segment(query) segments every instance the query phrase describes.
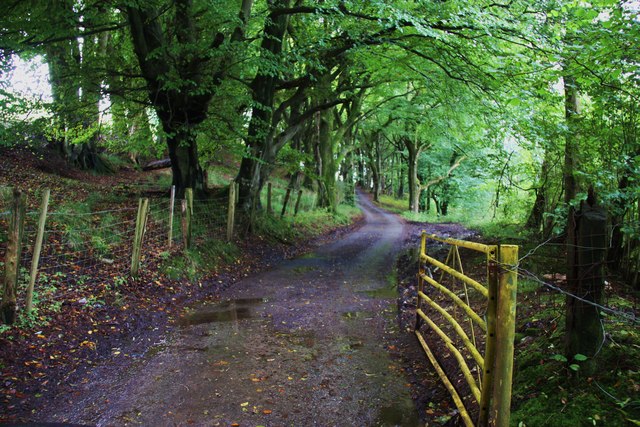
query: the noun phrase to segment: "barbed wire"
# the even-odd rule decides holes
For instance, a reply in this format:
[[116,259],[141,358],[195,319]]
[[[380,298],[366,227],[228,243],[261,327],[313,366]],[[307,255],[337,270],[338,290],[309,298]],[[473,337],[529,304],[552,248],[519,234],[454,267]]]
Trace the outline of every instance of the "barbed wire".
[[624,319],[633,323],[640,323],[640,319],[638,319],[635,313],[622,311],[611,308],[582,297],[581,297],[558,286],[545,281],[541,279],[535,274],[530,271],[523,268],[517,264],[515,265],[509,265],[502,263],[497,263],[509,271],[517,271],[518,276],[531,280],[543,286],[556,291],[564,295],[580,301],[610,314]]
[[[498,265],[508,271],[516,271],[519,277],[530,280],[542,286],[553,290],[559,293],[592,306],[601,311],[634,324],[640,324],[640,320],[634,312],[621,311],[595,302],[591,300],[581,297],[558,286],[543,280],[534,273],[522,267],[523,261],[534,254],[542,247],[548,244],[550,239],[536,246],[519,259],[515,265],[506,264],[496,261]],[[576,246],[585,249],[606,249],[601,247],[584,247]],[[562,246],[566,246],[564,243]],[[601,325],[604,329],[604,325]]]

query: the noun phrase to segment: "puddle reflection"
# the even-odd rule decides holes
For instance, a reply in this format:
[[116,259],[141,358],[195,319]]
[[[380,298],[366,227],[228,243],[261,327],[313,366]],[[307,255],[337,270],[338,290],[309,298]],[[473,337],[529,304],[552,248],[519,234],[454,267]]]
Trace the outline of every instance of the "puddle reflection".
[[185,315],[178,320],[179,326],[188,326],[208,323],[227,322],[253,318],[253,313],[250,306],[264,303],[269,301],[267,299],[259,298],[245,298],[222,302],[213,308],[198,311]]

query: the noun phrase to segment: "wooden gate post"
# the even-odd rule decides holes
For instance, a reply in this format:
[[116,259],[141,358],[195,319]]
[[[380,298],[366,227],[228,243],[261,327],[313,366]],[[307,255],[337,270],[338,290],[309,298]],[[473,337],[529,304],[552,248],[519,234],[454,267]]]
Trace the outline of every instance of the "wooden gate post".
[[131,265],[131,274],[133,277],[137,277],[139,272],[139,266],[141,253],[141,249],[146,227],[149,209],[149,198],[144,198],[139,200],[139,204],[136,222],[136,227],[134,237]]
[[233,237],[233,232],[235,220],[235,215],[236,193],[236,183],[232,180],[229,186],[228,206],[227,229],[227,241],[231,241]]
[[487,269],[488,295],[487,316],[486,323],[487,327],[484,359],[485,361],[482,379],[482,384],[479,416],[477,425],[480,427],[487,427],[489,424],[489,416],[494,380],[494,366],[496,342],[496,331],[497,323],[496,318],[497,312],[498,290],[498,263],[496,250],[492,250],[487,256]]
[[3,295],[2,301],[0,304],[0,320],[7,324],[14,324],[16,316],[16,292],[19,266],[24,228],[24,222],[26,202],[26,195],[18,189],[14,189],[9,228],[5,265],[5,271]]
[[38,271],[39,263],[45,228],[50,193],[50,189],[45,189],[42,196],[37,233],[31,264],[30,279],[27,290],[26,303],[26,310],[27,314],[31,313],[32,309],[34,287]]
[[499,275],[496,326],[496,338],[494,378],[494,393],[491,403],[493,418],[496,427],[509,427],[512,381],[516,310],[517,280],[518,246],[512,245],[499,245],[499,261],[501,270]]

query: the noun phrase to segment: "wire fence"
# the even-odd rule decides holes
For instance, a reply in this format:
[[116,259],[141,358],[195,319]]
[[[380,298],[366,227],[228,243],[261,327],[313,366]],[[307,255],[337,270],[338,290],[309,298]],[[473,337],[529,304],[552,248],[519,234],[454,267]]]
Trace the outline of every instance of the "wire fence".
[[[165,191],[150,191],[143,196],[152,195],[145,213],[142,240],[138,242],[137,231],[142,205],[132,200],[111,202],[108,198],[94,197],[84,201],[68,200],[52,203],[46,210],[44,230],[38,243],[42,207],[37,208],[44,191],[32,192],[21,222],[23,226],[21,252],[17,258],[17,282],[11,291],[19,312],[23,306],[30,307],[29,288],[33,289],[33,306],[37,310],[39,303],[55,301],[63,302],[71,295],[91,294],[90,290],[106,286],[105,283],[121,280],[146,269],[157,269],[158,265],[176,254],[212,241],[224,241],[232,238],[237,198],[237,186],[227,192],[219,192],[209,197],[194,199],[187,194],[184,199],[176,199]],[[288,216],[314,208],[315,195],[307,190],[289,191],[289,200],[285,204],[287,189],[270,185],[271,191],[263,191],[261,195],[264,199],[263,207],[267,207],[267,197],[271,194],[271,206],[274,214],[280,215],[283,209]],[[4,277],[9,244],[10,228],[17,200],[10,189],[0,188],[0,277]],[[139,246],[139,257],[134,249],[134,244]],[[3,302],[7,299],[5,293],[0,293]],[[234,196],[233,203],[229,203],[229,196]]]
[[[17,262],[17,282],[12,292],[15,298],[18,311],[27,305],[26,298],[29,282],[35,282],[33,297],[34,306],[37,312],[38,305],[47,302],[66,302],[71,295],[86,302],[87,298],[79,298],[115,279],[122,280],[130,275],[139,209],[132,201],[121,203],[119,207],[110,209],[97,209],[89,204],[73,201],[66,203],[53,204],[48,208],[41,244],[37,245],[41,212],[30,207],[22,219],[23,226],[21,250]],[[191,222],[186,225],[185,201],[166,198],[150,198],[144,237],[141,243],[140,271],[153,268],[162,260],[185,249],[185,226],[189,227],[194,240],[192,247],[208,239],[223,240],[227,238],[228,195],[223,194],[212,198],[193,200]],[[9,227],[13,213],[11,209],[11,196],[4,195],[0,200],[0,276],[4,278],[9,244]],[[37,258],[37,268],[33,271],[34,259]]]
[[[638,267],[637,260],[640,255],[640,239],[634,234],[625,235],[620,243],[617,259],[611,257],[611,230],[623,224],[609,225],[606,233],[593,235],[591,240],[604,243],[603,245],[583,244],[572,244],[565,242],[554,242],[555,237],[544,241],[528,250],[518,261],[518,276],[544,289],[556,292],[566,297],[595,307],[602,314],[614,317],[618,320],[638,324],[640,320],[638,316]],[[567,250],[580,251],[586,253],[599,253],[603,256],[596,262],[574,263],[578,279],[583,282],[598,281],[602,288],[602,302],[595,302],[589,294],[572,291],[567,278]],[[622,308],[616,298],[622,296],[616,294],[612,286],[612,281],[617,281],[616,290],[629,298],[629,306]],[[628,223],[630,227],[639,225]]]

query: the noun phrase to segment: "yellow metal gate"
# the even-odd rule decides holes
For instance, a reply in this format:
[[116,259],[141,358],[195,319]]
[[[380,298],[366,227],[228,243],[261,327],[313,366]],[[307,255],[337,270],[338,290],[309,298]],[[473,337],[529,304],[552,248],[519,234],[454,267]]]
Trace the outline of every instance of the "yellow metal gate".
[[[515,328],[518,246],[510,245],[489,245],[428,235],[423,231],[421,242],[416,326],[415,332],[430,361],[453,399],[466,426],[509,426]],[[428,326],[444,344],[456,361],[470,391],[470,395],[463,399],[460,393],[436,358],[425,337],[426,330],[423,325]],[[484,283],[475,280],[464,273],[459,248],[463,248],[486,255],[486,274],[482,273]],[[448,256],[444,263],[427,254],[428,240],[438,245],[449,245]],[[478,414],[474,424],[470,411]],[[482,307],[484,313],[478,314],[478,307]],[[471,411],[471,405],[476,405],[475,411]],[[470,369],[467,359],[473,363]]]

